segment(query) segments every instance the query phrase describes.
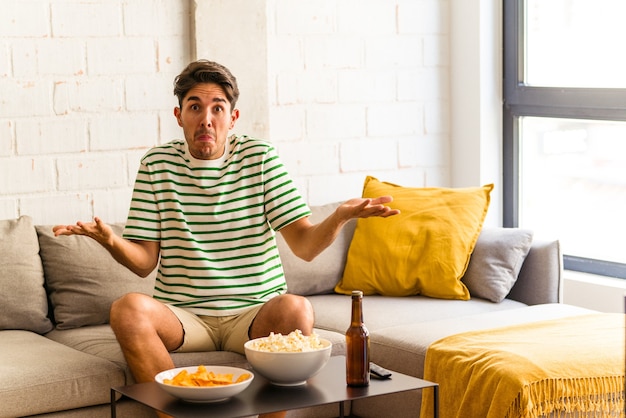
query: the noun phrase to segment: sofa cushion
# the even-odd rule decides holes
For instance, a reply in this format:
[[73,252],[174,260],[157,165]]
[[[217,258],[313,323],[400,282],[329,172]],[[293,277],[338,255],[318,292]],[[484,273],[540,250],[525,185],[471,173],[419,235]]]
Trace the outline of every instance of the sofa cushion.
[[[294,255],[280,233],[277,234],[277,245],[282,262],[289,293],[301,295],[308,295],[332,293],[336,285],[342,277],[348,250],[356,225],[356,221],[349,221],[342,229],[331,246],[330,246],[313,260],[309,262],[303,260]],[[334,212],[339,204],[333,203],[325,205],[311,207],[312,214],[310,218],[311,222],[316,224],[324,220]]]
[[[474,298],[468,301],[462,300],[447,300],[427,297],[419,295],[399,298],[395,297],[376,295],[363,297],[363,315],[365,324],[371,334],[385,328],[418,323],[425,323],[446,318],[458,318],[488,312],[502,311],[524,307],[523,303],[507,299],[498,304],[479,298]],[[315,327],[344,334],[350,324],[351,300],[349,296],[337,294],[307,296],[315,311]],[[404,335],[397,338],[403,339]]]
[[370,339],[372,346],[373,361],[391,369],[418,377],[423,377],[423,368],[426,353],[430,344],[442,338],[460,333],[515,325],[532,322],[587,314],[594,311],[584,308],[559,303],[528,306],[519,306],[508,309],[497,309],[499,305],[491,304],[494,310],[469,314],[458,314],[453,317],[434,319],[430,321],[401,324],[370,332]]
[[[107,323],[103,325],[88,326],[64,330],[55,329],[46,334],[47,338],[84,353],[89,354],[116,364],[118,368],[125,373],[125,384],[131,384],[135,382],[116,338],[111,328]],[[212,352],[172,353],[172,358],[176,367],[188,366],[201,364],[228,365],[236,363],[245,363],[245,357],[237,353],[225,351],[216,351]]]
[[487,228],[482,230],[471,256],[469,265],[462,280],[469,290],[471,295],[495,302],[501,302],[508,294],[515,283],[532,243],[533,232],[525,229],[511,228]]
[[[129,292],[137,292],[152,295],[156,272],[145,278],[141,278],[117,262],[102,246],[92,239],[85,236],[63,236],[55,237],[52,231],[52,226],[40,226],[36,226],[39,240],[46,281],[57,329],[67,329],[84,326],[108,323],[110,306],[114,300]],[[111,225],[116,234],[121,235],[122,225]]]
[[452,189],[448,188],[412,188],[381,182],[372,177],[367,177],[362,197],[394,196],[389,206],[402,211],[399,215],[388,218],[370,218],[358,220],[353,239],[350,246],[343,278],[335,289],[339,293],[349,294],[353,289],[361,289],[366,295],[377,294],[396,296],[421,295],[438,298],[468,300],[471,294],[460,279],[465,272],[489,206],[492,184],[481,187]]
[[31,217],[23,216],[18,219],[0,221],[0,329],[19,329],[42,333],[49,331],[53,326],[48,316],[48,304],[44,284],[43,268],[39,254],[39,245]]
[[0,330],[0,357],[2,361],[2,371],[0,375],[0,416],[9,417],[19,417],[109,403],[111,387],[125,384],[124,374],[116,365],[108,361],[76,350],[31,332]]

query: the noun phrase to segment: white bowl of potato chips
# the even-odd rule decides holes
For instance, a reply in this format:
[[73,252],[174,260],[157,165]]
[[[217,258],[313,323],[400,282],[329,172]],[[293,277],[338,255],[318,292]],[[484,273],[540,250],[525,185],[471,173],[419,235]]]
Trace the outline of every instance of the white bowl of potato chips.
[[189,402],[219,402],[224,401],[238,394],[248,387],[255,376],[248,370],[236,367],[222,366],[202,366],[180,367],[161,372],[155,376],[155,380],[160,387],[173,396]]
[[305,336],[297,330],[287,335],[273,334],[269,336],[252,340],[245,343],[244,347],[247,360],[252,366],[254,371],[266,378],[273,384],[281,386],[294,386],[301,385],[320,371],[328,361],[330,357],[332,346],[330,341],[320,338],[315,334]]

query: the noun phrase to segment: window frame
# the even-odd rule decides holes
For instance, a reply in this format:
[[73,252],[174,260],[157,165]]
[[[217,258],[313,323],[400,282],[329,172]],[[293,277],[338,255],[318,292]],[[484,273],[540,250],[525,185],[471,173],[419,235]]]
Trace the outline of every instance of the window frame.
[[[626,121],[626,89],[553,87],[530,86],[524,83],[524,66],[525,36],[524,32],[525,0],[504,0],[503,5],[503,184],[503,226],[516,228],[519,224],[519,199],[520,193],[519,162],[520,155],[519,118],[524,116],[615,121]],[[564,269],[626,279],[626,264],[574,256],[564,254]]]

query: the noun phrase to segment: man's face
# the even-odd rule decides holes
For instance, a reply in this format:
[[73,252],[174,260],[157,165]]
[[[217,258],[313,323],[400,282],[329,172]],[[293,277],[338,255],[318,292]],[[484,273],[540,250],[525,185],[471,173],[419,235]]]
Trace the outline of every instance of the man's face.
[[213,83],[203,83],[197,85],[188,92],[181,104],[181,108],[174,108],[174,114],[179,124],[183,129],[188,148],[193,157],[207,160],[220,158],[224,154],[226,140],[230,129],[234,127],[235,123],[239,116],[239,111],[232,108],[220,85]]

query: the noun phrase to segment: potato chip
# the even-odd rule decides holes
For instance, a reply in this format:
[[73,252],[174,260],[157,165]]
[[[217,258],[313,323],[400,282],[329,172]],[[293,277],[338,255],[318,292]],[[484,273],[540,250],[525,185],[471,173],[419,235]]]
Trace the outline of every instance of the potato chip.
[[177,386],[198,387],[205,387],[229,385],[235,383],[239,383],[248,379],[251,375],[248,373],[243,373],[235,379],[233,373],[215,373],[211,371],[208,371],[204,365],[200,365],[195,372],[190,374],[186,369],[181,371],[171,379],[164,379],[163,383]]
[[244,381],[250,378],[251,376],[251,374],[247,373],[242,373],[235,381],[235,383],[239,383]]

